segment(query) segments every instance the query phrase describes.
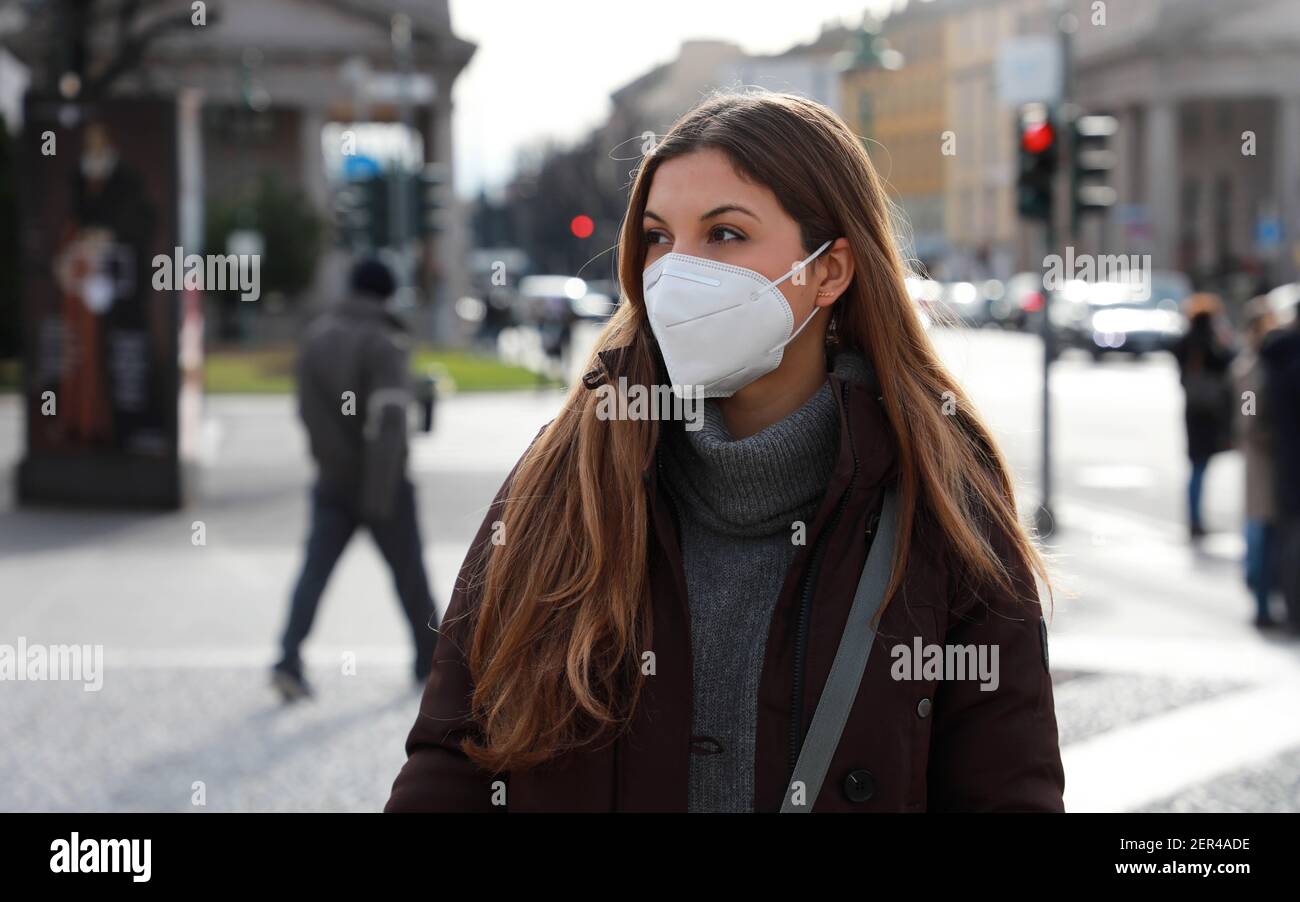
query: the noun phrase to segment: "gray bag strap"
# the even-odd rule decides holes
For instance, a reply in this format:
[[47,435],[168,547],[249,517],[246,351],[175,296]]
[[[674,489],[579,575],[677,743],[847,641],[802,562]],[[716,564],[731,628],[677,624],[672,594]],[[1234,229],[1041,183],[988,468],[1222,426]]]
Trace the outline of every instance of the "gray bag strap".
[[[815,804],[862,680],[876,634],[873,620],[882,603],[890,575],[897,530],[897,488],[891,484],[885,491],[878,527],[863,568],[846,624],[832,666],[796,763],[780,813],[809,813]],[[794,804],[795,787],[803,786],[803,804]]]

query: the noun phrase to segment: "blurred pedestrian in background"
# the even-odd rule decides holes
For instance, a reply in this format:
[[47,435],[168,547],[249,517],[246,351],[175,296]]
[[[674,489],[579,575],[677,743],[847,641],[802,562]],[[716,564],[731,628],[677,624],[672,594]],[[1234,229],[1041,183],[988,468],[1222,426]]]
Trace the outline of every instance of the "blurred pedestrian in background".
[[1180,366],[1180,379],[1185,395],[1185,417],[1188,453],[1191,465],[1188,490],[1189,532],[1194,539],[1206,534],[1202,517],[1202,497],[1204,480],[1210,457],[1231,447],[1231,418],[1234,405],[1228,370],[1234,354],[1229,344],[1218,331],[1217,319],[1222,313],[1222,303],[1216,294],[1198,293],[1189,297],[1187,303],[1188,331],[1171,348]]
[[332,569],[358,526],[366,525],[388,564],[415,643],[415,677],[420,684],[429,676],[438,623],[423,562],[414,487],[405,472],[407,453],[407,408],[413,397],[408,372],[408,340],[403,323],[384,308],[396,285],[392,272],[378,260],[358,262],[351,275],[351,295],[310,324],[301,346],[297,375],[299,414],[306,427],[319,474],[312,490],[312,519],[303,568],[294,591],[288,621],[282,641],[282,657],[273,670],[273,684],[288,702],[311,693],[300,659],[300,647],[310,631],[316,610]]
[[1300,315],[1293,315],[1290,325],[1267,336],[1258,351],[1265,366],[1273,431],[1278,529],[1277,565],[1279,582],[1286,600],[1289,630],[1300,635]]
[[498,342],[503,331],[514,325],[509,292],[503,288],[491,287],[486,291],[484,301],[484,316],[476,337],[484,352],[493,355],[499,353]]
[[1245,537],[1246,543],[1245,576],[1256,602],[1255,625],[1263,629],[1278,626],[1271,616],[1269,602],[1271,594],[1277,586],[1276,568],[1277,520],[1273,419],[1264,364],[1258,354],[1260,346],[1279,323],[1268,298],[1260,296],[1247,303],[1245,321],[1246,347],[1233,362],[1231,369],[1237,400],[1243,406],[1235,418],[1237,443],[1243,455],[1245,474]]
[[539,384],[544,384],[547,376],[564,382],[566,374],[565,370],[572,338],[573,324],[576,318],[570,299],[564,296],[548,296],[542,300],[539,328],[543,350],[550,364],[551,372],[547,374],[539,374]]

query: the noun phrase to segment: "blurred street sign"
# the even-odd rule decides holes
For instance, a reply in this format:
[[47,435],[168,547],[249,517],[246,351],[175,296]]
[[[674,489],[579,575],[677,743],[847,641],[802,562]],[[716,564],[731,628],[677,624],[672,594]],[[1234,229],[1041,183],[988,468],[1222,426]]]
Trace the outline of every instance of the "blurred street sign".
[[1120,204],[1115,207],[1115,221],[1123,228],[1125,237],[1134,240],[1151,238],[1152,232],[1146,206],[1142,204]]
[[1279,216],[1261,216],[1257,221],[1255,227],[1255,242],[1259,250],[1268,251],[1276,250],[1282,244],[1282,226]]
[[357,181],[364,180],[380,175],[382,171],[380,165],[374,158],[363,155],[344,155],[343,160],[343,174],[345,179],[349,181]]
[[1005,106],[1016,106],[1037,102],[1052,104],[1059,102],[1062,96],[1063,78],[1062,54],[1058,38],[1044,34],[1014,37],[1003,41],[999,47],[996,65],[996,81],[999,99]]
[[423,74],[407,74],[388,72],[374,73],[364,84],[364,97],[372,103],[395,102],[404,99],[413,103],[430,103],[436,98],[436,82],[431,76]]

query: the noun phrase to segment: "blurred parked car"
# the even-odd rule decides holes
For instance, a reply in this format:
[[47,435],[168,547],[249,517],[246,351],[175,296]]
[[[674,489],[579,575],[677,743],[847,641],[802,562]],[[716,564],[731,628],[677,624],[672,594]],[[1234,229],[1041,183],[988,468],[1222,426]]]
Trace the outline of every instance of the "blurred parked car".
[[516,320],[523,323],[536,324],[540,323],[548,310],[552,308],[554,300],[562,300],[571,307],[574,301],[586,294],[587,288],[584,280],[570,276],[556,275],[530,275],[521,279],[516,300]]
[[916,305],[924,328],[928,330],[932,327],[935,321],[935,313],[939,306],[943,291],[941,284],[934,280],[915,277],[906,277],[905,285],[912,300]]
[[1092,283],[1083,290],[1083,306],[1069,309],[1069,335],[1073,344],[1090,352],[1096,360],[1108,352],[1140,354],[1169,349],[1186,327],[1179,307],[1191,290],[1190,281],[1180,273],[1158,272],[1151,274],[1149,284],[1144,280]]
[[577,277],[557,275],[533,275],[524,277],[520,282],[517,302],[516,317],[519,321],[536,325],[548,318],[555,319],[555,307],[561,303],[567,305],[573,318],[582,320],[603,321],[615,310],[616,303],[611,295],[605,291],[594,290],[596,286],[609,286],[609,282],[589,282]]
[[953,324],[979,327],[989,321],[989,317],[987,300],[975,283],[968,281],[957,281],[943,285],[940,300],[943,315]]
[[616,308],[616,301],[607,294],[593,291],[589,291],[572,303],[573,310],[580,320],[604,321],[610,317]]
[[1019,329],[1019,308],[1009,292],[1009,285],[998,279],[987,279],[980,286],[985,305],[987,317],[985,325],[1008,329]]
[[1007,281],[1002,301],[1006,308],[1005,321],[1010,327],[1026,331],[1037,331],[1037,317],[1043,309],[1043,290],[1041,274],[1030,272],[1020,272]]
[[602,295],[609,299],[615,309],[620,302],[620,295],[619,286],[616,280],[610,279],[600,279],[598,280],[587,280],[587,289],[589,294]]
[[[1024,314],[1009,291],[1009,286],[998,279],[991,278],[977,281],[954,281],[943,285],[938,306],[943,317],[950,323],[972,327],[1020,328],[1023,323]],[[1025,274],[1032,280],[1033,275]]]

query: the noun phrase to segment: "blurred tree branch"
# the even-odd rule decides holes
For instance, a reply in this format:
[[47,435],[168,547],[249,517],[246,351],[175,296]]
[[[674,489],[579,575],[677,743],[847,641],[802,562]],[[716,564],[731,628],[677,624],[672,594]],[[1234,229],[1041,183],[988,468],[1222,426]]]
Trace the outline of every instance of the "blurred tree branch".
[[[47,48],[49,61],[48,84],[54,86],[66,72],[75,73],[81,80],[80,97],[90,99],[105,96],[121,78],[139,67],[153,43],[166,34],[192,27],[193,11],[190,2],[178,3],[173,0],[51,0],[40,4],[40,13],[52,19],[49,30],[52,46]],[[207,9],[206,26],[215,24],[221,19],[217,10]],[[112,34],[112,41],[106,45],[102,36]]]

